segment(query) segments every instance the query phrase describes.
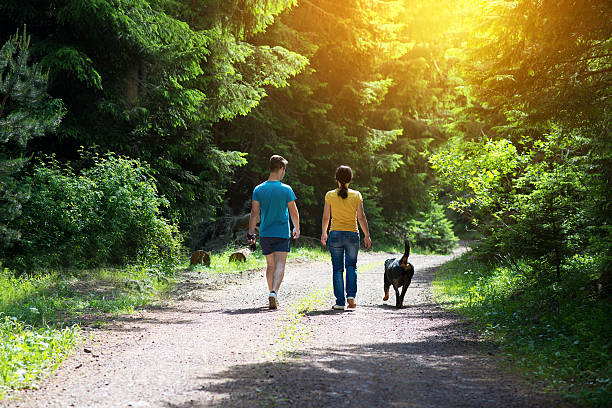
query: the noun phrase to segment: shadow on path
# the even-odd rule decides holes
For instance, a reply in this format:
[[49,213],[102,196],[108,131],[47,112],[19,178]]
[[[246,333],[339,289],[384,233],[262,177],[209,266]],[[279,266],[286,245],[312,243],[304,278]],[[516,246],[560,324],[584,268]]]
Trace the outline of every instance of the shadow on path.
[[481,347],[480,342],[446,339],[432,340],[409,343],[378,343],[327,349],[317,349],[299,355],[299,359],[234,366],[210,377],[200,377],[195,381],[192,395],[202,397],[179,403],[166,402],[165,406],[169,408],[226,407],[364,407],[562,407],[567,406],[549,395],[524,384],[518,390],[516,379],[508,381],[497,372],[492,372],[475,350]]

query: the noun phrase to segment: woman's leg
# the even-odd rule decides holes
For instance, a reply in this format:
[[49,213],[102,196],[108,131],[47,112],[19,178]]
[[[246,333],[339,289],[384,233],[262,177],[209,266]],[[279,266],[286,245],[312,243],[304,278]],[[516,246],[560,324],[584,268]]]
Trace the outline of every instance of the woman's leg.
[[357,291],[357,260],[359,249],[359,234],[355,232],[346,232],[345,243],[345,250],[346,248],[345,256],[346,278],[346,294],[347,298],[355,298]]
[[344,268],[343,264],[344,262],[344,255],[345,249],[342,245],[339,231],[330,231],[328,238],[328,245],[332,261],[333,275],[333,282],[334,294],[336,298],[336,305],[343,306],[345,305],[344,286],[344,280],[343,276]]

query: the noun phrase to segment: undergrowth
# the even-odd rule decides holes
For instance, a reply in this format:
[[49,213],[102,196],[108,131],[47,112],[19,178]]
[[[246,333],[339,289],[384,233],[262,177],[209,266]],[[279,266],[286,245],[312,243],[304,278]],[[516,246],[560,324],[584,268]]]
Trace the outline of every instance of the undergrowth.
[[[210,266],[201,265],[189,266],[190,269],[212,273],[238,273],[250,270],[265,268],[266,264],[265,256],[263,256],[259,247],[243,262],[229,261],[230,255],[234,252],[234,248],[228,248],[222,251],[211,254],[211,261]],[[300,260],[304,261],[329,260],[329,253],[322,249],[303,247],[292,247],[290,252],[288,253],[287,260]]]
[[23,275],[19,276],[7,269],[0,269],[0,398],[11,389],[18,389],[32,386],[38,380],[52,372],[80,341],[82,325],[95,326],[103,325],[113,316],[131,312],[144,306],[167,290],[171,282],[172,277],[143,266],[130,266],[121,269],[103,268],[92,270],[67,270],[43,272],[31,276]]
[[[433,284],[437,300],[445,306],[470,317],[478,324],[488,338],[498,343],[501,349],[527,377],[545,381],[551,389],[560,392],[567,398],[582,404],[598,407],[612,406],[611,386],[612,370],[610,351],[612,344],[612,327],[609,320],[612,315],[611,301],[594,298],[590,289],[590,282],[597,277],[597,263],[595,259],[585,256],[573,258],[563,270],[562,282],[535,281],[529,274],[520,274],[508,267],[482,263],[472,260],[467,254],[442,266]],[[528,271],[527,265],[519,265],[523,271]]]
[[55,369],[72,350],[76,345],[79,335],[79,330],[75,327],[67,327],[62,329],[38,328],[23,324],[13,317],[3,316],[0,323],[0,399],[11,389],[27,387]]

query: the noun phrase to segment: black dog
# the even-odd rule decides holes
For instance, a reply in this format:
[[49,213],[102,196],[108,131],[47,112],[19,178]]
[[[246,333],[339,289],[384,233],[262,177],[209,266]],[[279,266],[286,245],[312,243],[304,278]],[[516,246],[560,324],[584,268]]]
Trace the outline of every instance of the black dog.
[[[401,308],[406,291],[411,282],[414,272],[414,268],[412,264],[408,262],[408,258],[410,251],[409,241],[405,239],[405,252],[401,258],[393,259],[387,259],[385,262],[384,285],[385,296],[384,296],[383,301],[389,300],[389,287],[393,285],[396,295],[396,308]],[[401,295],[398,289],[401,285],[402,289]]]

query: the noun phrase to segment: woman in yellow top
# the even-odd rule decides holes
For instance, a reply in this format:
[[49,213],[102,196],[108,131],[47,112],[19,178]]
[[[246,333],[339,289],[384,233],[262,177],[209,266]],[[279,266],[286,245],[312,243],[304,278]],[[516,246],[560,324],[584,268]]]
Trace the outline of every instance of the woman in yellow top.
[[[352,178],[352,169],[347,166],[339,166],[336,171],[335,177],[339,188],[326,192],[324,211],[322,221],[322,228],[321,243],[324,245],[328,244],[331,256],[333,269],[333,286],[336,303],[332,308],[338,310],[345,310],[345,297],[343,273],[346,267],[346,299],[349,308],[356,308],[355,299],[357,288],[357,258],[360,242],[357,220],[364,234],[364,244],[367,250],[371,247],[371,240],[367,220],[364,212],[362,196],[360,192],[348,188]],[[331,224],[328,235],[328,228],[331,217]]]

